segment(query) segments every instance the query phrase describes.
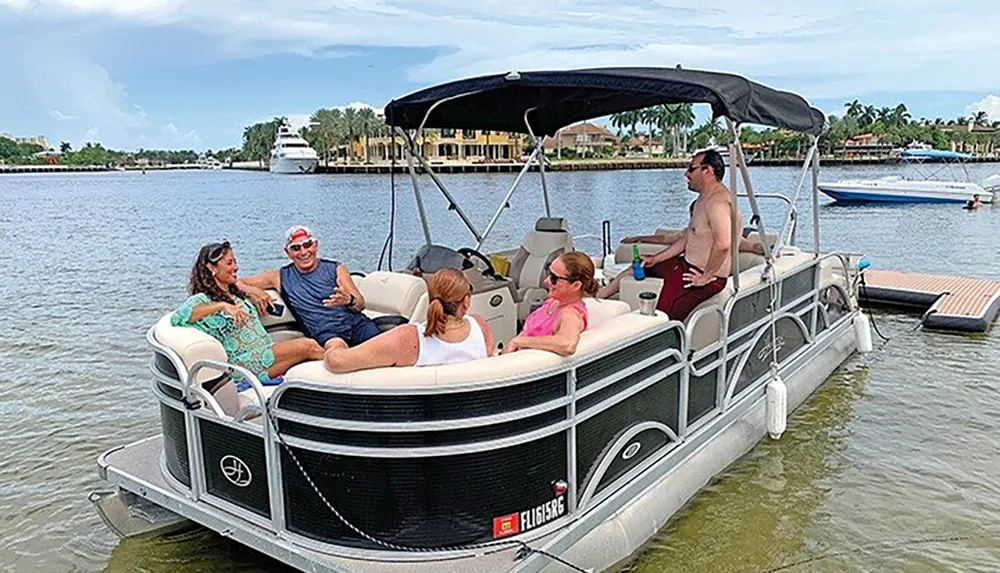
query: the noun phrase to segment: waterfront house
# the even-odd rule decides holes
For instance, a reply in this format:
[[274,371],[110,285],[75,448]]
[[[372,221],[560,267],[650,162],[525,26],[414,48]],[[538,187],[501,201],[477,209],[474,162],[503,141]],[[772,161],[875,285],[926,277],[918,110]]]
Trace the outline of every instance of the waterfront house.
[[544,144],[546,151],[555,151],[557,157],[561,157],[564,150],[572,150],[579,157],[598,157],[611,155],[620,143],[618,138],[605,127],[589,122],[583,122],[568,126],[558,131],[555,137],[545,137]]

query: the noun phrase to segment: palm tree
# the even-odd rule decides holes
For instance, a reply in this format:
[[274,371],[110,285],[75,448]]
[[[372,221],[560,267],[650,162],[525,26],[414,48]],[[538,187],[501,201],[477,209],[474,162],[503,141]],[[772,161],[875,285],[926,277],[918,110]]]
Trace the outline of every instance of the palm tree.
[[900,103],[890,112],[890,123],[894,126],[902,126],[907,124],[911,118],[911,116],[904,103]]
[[60,143],[60,153],[64,153],[62,154],[68,153],[72,151],[72,147],[70,143],[65,141],[64,141]]
[[357,119],[359,130],[359,135],[363,134],[365,139],[365,162],[370,163],[369,137],[378,122],[377,118],[372,108],[366,107],[357,111]]
[[875,122],[877,115],[876,108],[872,105],[865,105],[858,119],[859,126],[863,128],[870,126]]
[[622,112],[610,115],[610,121],[611,125],[619,130],[619,137],[621,137],[621,130],[625,127],[630,125],[631,121],[629,114],[631,112]]
[[320,109],[313,113],[310,119],[311,125],[304,136],[317,151],[323,156],[325,165],[329,166],[329,156],[331,151],[335,150],[340,140],[342,117],[340,110],[336,109]]
[[845,104],[846,109],[847,107],[846,115],[856,118],[860,118],[864,111],[864,107],[860,102],[856,99],[851,102]]
[[360,120],[357,108],[349,107],[343,110],[343,119],[347,144],[348,146],[348,152],[352,160],[354,159],[354,151],[353,144],[357,139],[360,134]]
[[975,126],[987,126],[989,122],[988,121],[988,114],[982,110],[978,110],[972,120]]
[[681,104],[680,108],[677,115],[678,121],[678,127],[681,131],[683,138],[683,149],[684,153],[687,153],[688,143],[688,137],[689,129],[694,126],[695,121],[695,117],[692,104]]

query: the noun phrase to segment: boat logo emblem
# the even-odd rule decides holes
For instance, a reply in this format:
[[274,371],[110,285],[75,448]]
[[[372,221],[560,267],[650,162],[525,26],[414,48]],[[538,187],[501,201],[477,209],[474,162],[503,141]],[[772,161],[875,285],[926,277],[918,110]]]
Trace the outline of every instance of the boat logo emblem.
[[238,457],[231,455],[226,455],[220,461],[220,468],[225,478],[238,487],[246,487],[252,482],[252,475],[248,466]]
[[642,446],[640,442],[636,441],[637,442],[633,442],[626,447],[622,454],[622,459],[628,460],[635,456],[640,450]]

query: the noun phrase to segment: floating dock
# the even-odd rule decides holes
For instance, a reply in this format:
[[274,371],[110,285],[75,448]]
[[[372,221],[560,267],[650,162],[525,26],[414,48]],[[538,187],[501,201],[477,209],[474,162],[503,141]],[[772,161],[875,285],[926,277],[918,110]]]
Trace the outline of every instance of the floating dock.
[[925,328],[969,332],[985,332],[996,317],[1000,308],[1000,281],[960,277],[876,270],[867,270],[865,274],[865,284],[860,290],[859,298],[862,304],[898,307],[925,310],[921,322]]

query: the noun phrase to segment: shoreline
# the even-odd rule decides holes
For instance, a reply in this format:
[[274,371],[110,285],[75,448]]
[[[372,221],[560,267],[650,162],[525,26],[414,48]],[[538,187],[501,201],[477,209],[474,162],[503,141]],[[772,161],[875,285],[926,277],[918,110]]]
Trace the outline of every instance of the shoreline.
[[[684,168],[688,165],[689,158],[653,158],[631,159],[620,158],[616,159],[573,160],[550,160],[546,167],[546,171],[606,171]],[[172,165],[111,167],[94,165],[0,165],[0,174],[104,172],[126,171],[206,170],[194,164],[174,164]],[[516,162],[490,163],[435,162],[430,163],[436,173],[515,173],[521,170],[525,164]],[[393,171],[393,165],[389,162],[318,165],[316,174],[387,174]],[[883,157],[827,157],[820,160],[820,166],[846,166],[895,165],[901,163],[897,158]],[[747,167],[800,167],[805,158],[766,158],[753,160]],[[223,165],[223,169],[266,172],[269,168],[254,161]],[[1000,156],[979,156],[968,159],[964,163],[1000,163]],[[394,171],[398,174],[408,173],[405,162],[397,162]],[[537,172],[537,165],[532,165],[528,171]]]

